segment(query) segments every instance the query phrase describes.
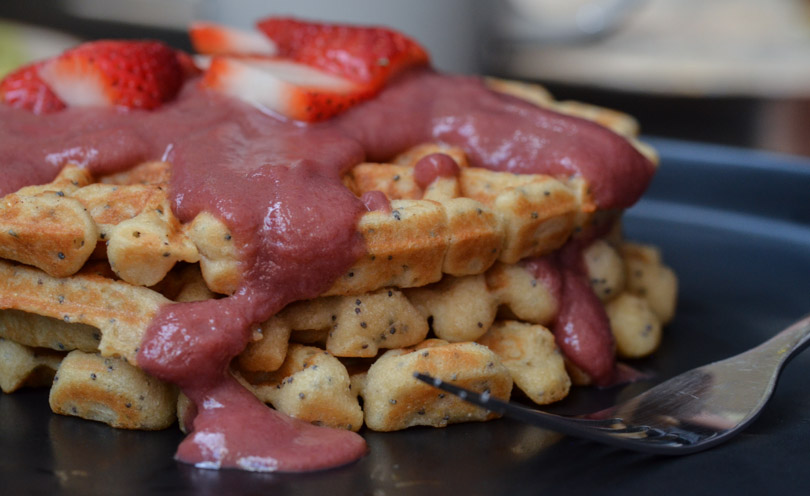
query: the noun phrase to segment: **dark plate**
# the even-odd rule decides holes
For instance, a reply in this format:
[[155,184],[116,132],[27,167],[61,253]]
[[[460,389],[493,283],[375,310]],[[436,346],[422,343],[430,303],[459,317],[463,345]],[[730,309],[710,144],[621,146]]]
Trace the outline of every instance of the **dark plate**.
[[[49,414],[46,391],[25,391],[0,397],[0,494],[87,494],[378,494],[382,495],[433,494],[539,494],[551,491],[568,494],[709,494],[799,494],[810,488],[810,471],[805,469],[810,443],[810,389],[805,378],[810,368],[810,352],[796,358],[784,373],[771,404],[750,428],[726,445],[683,458],[638,454],[567,438],[507,420],[382,434],[366,432],[371,454],[353,465],[329,471],[302,475],[276,475],[200,470],[175,462],[172,457],[181,436],[175,429],[153,433],[118,431],[96,423]],[[651,138],[662,155],[662,167],[644,201],[628,213],[625,224],[629,238],[659,245],[680,279],[680,301],[676,320],[667,328],[660,352],[635,366],[655,373],[657,381],[698,365],[734,354],[758,343],[810,311],[810,162],[789,157]],[[577,411],[607,401],[628,391],[580,389],[558,409]]]

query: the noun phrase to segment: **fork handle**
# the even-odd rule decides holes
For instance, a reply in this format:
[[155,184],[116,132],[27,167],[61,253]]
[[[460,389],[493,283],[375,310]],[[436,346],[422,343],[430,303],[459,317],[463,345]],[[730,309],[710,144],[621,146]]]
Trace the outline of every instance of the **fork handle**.
[[810,315],[803,318],[752,350],[758,352],[766,352],[775,354],[778,358],[779,362],[783,365],[807,347],[810,343]]

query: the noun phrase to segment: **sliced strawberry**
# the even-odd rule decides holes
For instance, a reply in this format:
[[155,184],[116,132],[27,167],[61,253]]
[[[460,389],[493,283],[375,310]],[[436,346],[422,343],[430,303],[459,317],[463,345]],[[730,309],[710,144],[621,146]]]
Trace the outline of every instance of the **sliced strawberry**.
[[38,75],[38,68],[41,63],[27,65],[8,75],[0,82],[0,101],[14,107],[26,109],[38,114],[58,111],[64,109],[65,105]]
[[255,58],[214,57],[202,81],[203,86],[243,100],[262,109],[270,110],[296,120],[312,122],[326,119],[373,95],[370,90],[344,78],[338,77],[299,63],[277,59]]
[[258,22],[258,28],[268,36],[276,45],[279,57],[291,59],[378,89],[392,76],[404,68],[429,64],[429,55],[419,44],[402,34],[388,29],[376,27],[364,27],[306,22],[288,18],[269,18]]
[[185,75],[177,54],[173,49],[162,43],[153,41],[98,41],[80,45],[45,63],[39,69],[40,78],[50,86],[54,93],[69,106],[97,106],[114,105],[142,109],[153,109],[174,98],[182,85]]
[[188,79],[199,75],[203,72],[198,66],[195,61],[193,57],[187,53],[177,50],[176,55],[177,59],[182,71],[183,79]]
[[209,22],[194,22],[189,29],[189,35],[194,49],[199,53],[207,55],[229,55],[233,54],[246,55],[262,55],[273,56],[277,52],[275,44],[268,38],[258,31],[249,31],[232,28]]

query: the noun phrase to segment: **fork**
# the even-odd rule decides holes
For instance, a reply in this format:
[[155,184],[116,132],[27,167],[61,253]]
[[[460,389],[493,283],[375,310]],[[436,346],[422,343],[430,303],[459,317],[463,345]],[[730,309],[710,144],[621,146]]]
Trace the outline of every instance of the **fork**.
[[760,345],[733,357],[690,370],[664,382],[625,402],[595,413],[574,417],[559,416],[491,397],[487,391],[480,393],[459,387],[418,371],[414,376],[420,380],[493,412],[560,433],[637,451],[672,455],[694,453],[717,445],[728,440],[752,423],[759,415],[772,395],[780,372],[787,363],[810,343],[810,316],[807,316]]

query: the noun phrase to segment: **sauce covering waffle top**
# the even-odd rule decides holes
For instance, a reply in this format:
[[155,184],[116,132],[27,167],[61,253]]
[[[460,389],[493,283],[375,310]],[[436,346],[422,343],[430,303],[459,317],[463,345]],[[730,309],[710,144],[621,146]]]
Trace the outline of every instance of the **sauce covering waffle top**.
[[[617,378],[604,279],[593,277],[600,243],[611,234],[620,210],[636,202],[656,170],[643,145],[584,116],[594,108],[560,105],[526,86],[436,73],[416,42],[389,30],[267,19],[258,24],[261,33],[243,33],[212,25],[196,25],[191,32],[197,48],[211,56],[200,70],[188,56],[155,42],[93,42],[17,71],[0,84],[0,165],[3,169],[0,256],[20,264],[2,262],[4,319],[34,314],[88,327],[103,357],[121,359],[182,390],[181,421],[190,433],[178,450],[178,459],[203,467],[293,471],[319,469],[349,462],[366,452],[357,420],[340,423],[347,430],[321,427],[278,413],[311,394],[302,390],[286,399],[273,392],[292,382],[292,374],[325,361],[312,345],[292,343],[272,367],[259,365],[300,331],[330,331],[305,338],[324,347],[326,355],[371,360],[381,349],[395,348],[384,355],[352,386],[363,391],[367,410],[375,404],[374,387],[391,397],[368,424],[384,429],[398,412],[392,391],[416,398],[408,373],[397,383],[373,380],[383,361],[412,356],[419,371],[442,372],[442,355],[476,357],[490,378],[477,386],[508,396],[513,381],[494,352],[507,334],[522,331],[519,322],[495,318],[500,306],[521,320],[520,298],[505,289],[525,274],[551,296],[555,307],[537,322],[549,325],[570,365],[589,380],[606,385]],[[435,302],[468,291],[492,311],[459,334],[443,324]],[[384,323],[384,332],[363,336],[378,308],[397,308],[397,319],[413,309],[414,320]],[[176,277],[197,278],[202,296],[182,297]],[[73,358],[72,370],[95,366]],[[617,115],[606,111],[595,116],[607,123]],[[627,244],[620,258],[631,261],[633,248]],[[326,324],[300,324],[323,315]],[[638,247],[640,258],[656,256]],[[257,397],[278,406],[268,409]]]

